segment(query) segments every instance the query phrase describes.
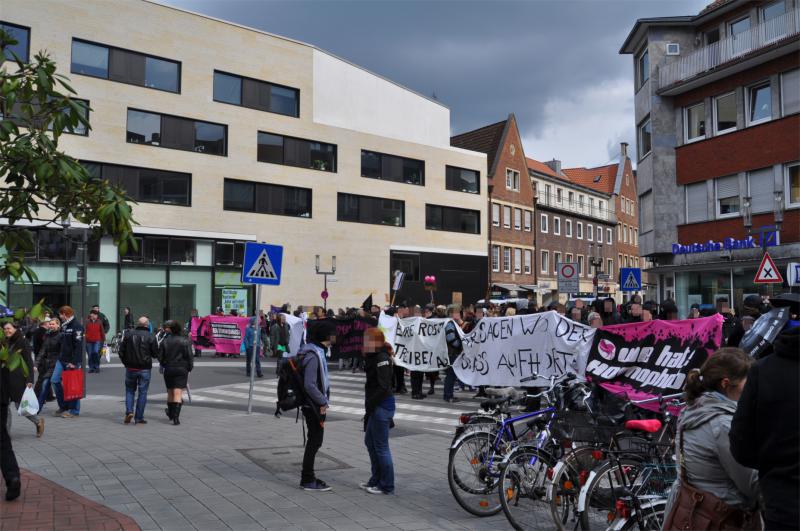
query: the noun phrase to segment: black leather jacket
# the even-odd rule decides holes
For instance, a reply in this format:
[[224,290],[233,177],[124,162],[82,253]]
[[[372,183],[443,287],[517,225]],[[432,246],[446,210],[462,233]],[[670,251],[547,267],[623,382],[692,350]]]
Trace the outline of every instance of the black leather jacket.
[[392,389],[393,363],[390,356],[386,350],[382,348],[378,352],[366,354],[365,365],[366,380],[365,387],[365,410],[369,413],[373,412],[377,406],[386,399],[392,396]]
[[193,370],[193,360],[194,358],[191,345],[189,341],[186,337],[167,334],[161,342],[159,349],[159,359],[162,366],[166,368],[182,368],[188,371]]
[[40,349],[38,354],[37,367],[40,379],[51,377],[54,369],[59,357],[61,346],[61,335],[59,331],[48,331],[45,335]]
[[152,362],[154,358],[158,358],[158,345],[155,336],[149,332],[149,328],[137,326],[134,330],[129,330],[124,332],[121,346],[119,352],[120,359],[127,369],[152,369]]

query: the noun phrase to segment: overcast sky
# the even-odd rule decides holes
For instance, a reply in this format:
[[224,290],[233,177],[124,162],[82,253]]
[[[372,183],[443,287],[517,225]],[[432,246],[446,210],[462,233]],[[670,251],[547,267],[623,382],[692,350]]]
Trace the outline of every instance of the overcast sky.
[[628,141],[635,150],[635,136],[631,56],[617,54],[636,18],[696,14],[712,0],[521,0],[517,1],[403,0],[160,0],[165,3],[313,44],[428,96],[434,95],[451,109],[451,131],[456,134],[502,120],[513,111],[520,126],[526,155],[539,160],[561,159],[565,167],[602,165],[619,155],[619,141]]

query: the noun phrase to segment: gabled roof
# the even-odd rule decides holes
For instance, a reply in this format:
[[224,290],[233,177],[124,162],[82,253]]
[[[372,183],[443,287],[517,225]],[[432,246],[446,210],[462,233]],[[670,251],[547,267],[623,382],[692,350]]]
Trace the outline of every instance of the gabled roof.
[[451,137],[450,142],[451,146],[470,150],[480,152],[487,154],[487,168],[491,177],[494,172],[494,164],[496,155],[503,140],[504,135],[509,119],[508,119],[489,125]]
[[560,178],[569,181],[569,179],[564,175],[558,175],[554,170],[544,163],[528,157],[526,157],[527,165],[529,169],[538,173],[546,175],[557,178]]
[[606,194],[612,195],[615,191],[615,187],[618,167],[618,163],[592,168],[587,168],[583,167],[577,168],[567,168],[562,170],[564,174],[568,176],[569,180],[574,183]]

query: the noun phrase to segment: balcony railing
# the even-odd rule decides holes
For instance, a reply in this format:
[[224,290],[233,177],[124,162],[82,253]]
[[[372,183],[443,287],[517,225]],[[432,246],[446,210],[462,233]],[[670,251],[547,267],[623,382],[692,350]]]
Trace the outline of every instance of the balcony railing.
[[729,62],[739,59],[751,53],[796,36],[800,33],[800,9],[794,9],[742,32],[703,47],[660,68],[659,75],[659,88],[664,89],[724,65]]
[[595,204],[591,204],[587,202],[581,202],[575,199],[570,201],[566,195],[559,198],[557,194],[537,193],[537,204],[547,206],[574,213],[596,218],[600,220],[615,223],[616,221],[615,212],[606,208],[600,208]]

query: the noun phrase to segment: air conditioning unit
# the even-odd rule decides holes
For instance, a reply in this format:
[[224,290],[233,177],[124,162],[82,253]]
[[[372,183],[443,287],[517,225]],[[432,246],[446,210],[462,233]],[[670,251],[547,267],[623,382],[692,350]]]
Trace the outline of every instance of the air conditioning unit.
[[667,43],[666,48],[666,55],[671,56],[675,56],[680,55],[680,44],[678,43]]

